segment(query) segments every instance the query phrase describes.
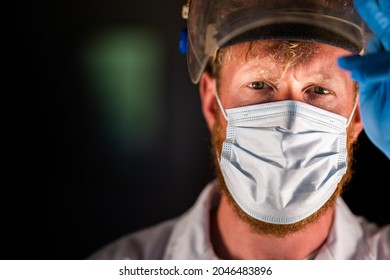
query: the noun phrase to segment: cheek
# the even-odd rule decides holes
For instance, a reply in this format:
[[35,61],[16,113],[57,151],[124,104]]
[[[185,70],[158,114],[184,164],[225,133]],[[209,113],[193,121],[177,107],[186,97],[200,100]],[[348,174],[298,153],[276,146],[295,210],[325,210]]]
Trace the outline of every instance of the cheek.
[[345,117],[348,119],[351,115],[352,111],[357,100],[356,98],[357,92],[356,85],[351,78],[350,73],[346,71],[340,71],[339,75],[342,77],[345,82],[343,86],[344,87],[340,92],[338,96],[337,108],[337,112],[336,113]]
[[356,104],[358,102],[355,89],[355,87],[351,82],[351,85],[348,85],[346,88],[345,94],[339,98],[338,106],[337,111],[338,114],[343,116],[348,119],[349,119],[354,112],[353,111]]
[[342,106],[340,104],[341,102],[333,95],[323,95],[307,94],[305,95],[304,96],[304,101],[309,104],[333,113],[340,114]]
[[355,88],[352,82],[345,83],[341,88],[336,88],[337,91],[336,96],[331,96],[322,100],[322,108],[342,116],[348,119],[351,115],[354,106],[356,101],[356,97]]

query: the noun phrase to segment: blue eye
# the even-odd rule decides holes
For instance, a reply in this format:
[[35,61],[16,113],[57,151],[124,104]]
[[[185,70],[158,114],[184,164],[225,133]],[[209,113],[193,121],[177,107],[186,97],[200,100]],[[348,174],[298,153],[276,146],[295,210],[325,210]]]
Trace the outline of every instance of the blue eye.
[[308,90],[317,94],[328,95],[326,94],[330,94],[333,92],[325,88],[318,86],[316,86],[310,89]]
[[260,81],[255,81],[257,82],[251,82],[248,86],[253,89],[262,89],[270,87],[265,83]]

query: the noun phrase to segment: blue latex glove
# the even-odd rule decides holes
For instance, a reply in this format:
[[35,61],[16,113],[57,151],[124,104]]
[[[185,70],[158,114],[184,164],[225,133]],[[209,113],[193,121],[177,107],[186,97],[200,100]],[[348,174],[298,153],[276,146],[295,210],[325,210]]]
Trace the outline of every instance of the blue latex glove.
[[366,22],[375,35],[368,43],[366,47],[366,54],[363,56],[352,56],[340,58],[338,62],[341,67],[347,70],[351,71],[352,78],[359,83],[360,92],[359,103],[364,129],[369,139],[390,159],[390,0],[355,0],[354,3],[356,8],[361,16]]

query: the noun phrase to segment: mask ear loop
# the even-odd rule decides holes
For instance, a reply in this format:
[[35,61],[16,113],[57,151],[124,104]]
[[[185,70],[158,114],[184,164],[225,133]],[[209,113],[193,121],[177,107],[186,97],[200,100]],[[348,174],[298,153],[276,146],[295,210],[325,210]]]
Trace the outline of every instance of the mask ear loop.
[[346,127],[346,128],[349,127],[349,126],[351,122],[353,117],[356,110],[359,99],[359,95],[357,95],[355,101],[354,106],[347,122]]
[[[214,85],[216,94],[215,97],[219,107],[221,111],[223,116],[228,123],[228,119],[227,114],[225,110],[219,97],[219,95],[217,89],[216,82],[214,79]],[[221,154],[218,150],[218,148],[215,149],[215,150],[217,158],[220,163],[221,160]]]
[[[355,99],[355,103],[353,109],[349,118],[346,125],[346,129],[350,124],[351,122],[353,117],[356,110],[357,105],[359,102],[359,92],[358,92]],[[365,51],[364,47],[360,52],[359,55],[362,56],[364,55]]]
[[224,116],[225,120],[228,121],[227,113],[226,112],[223,106],[219,97],[219,95],[217,89],[216,82],[214,79],[214,86],[216,91],[216,95],[215,96],[218,104],[223,116]]

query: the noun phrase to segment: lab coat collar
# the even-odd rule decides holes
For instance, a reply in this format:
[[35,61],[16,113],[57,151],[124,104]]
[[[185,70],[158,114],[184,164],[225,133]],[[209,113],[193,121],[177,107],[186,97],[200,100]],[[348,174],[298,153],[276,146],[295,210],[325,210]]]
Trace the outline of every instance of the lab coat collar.
[[217,181],[215,180],[207,185],[200,195],[195,205],[189,211],[184,214],[185,216],[180,219],[174,228],[163,259],[185,259],[189,260],[193,259],[202,259],[207,260],[218,259],[213,248],[210,237],[210,219],[211,211],[216,208],[219,202],[220,196],[218,189]]
[[339,198],[336,203],[335,214],[332,227],[329,235],[324,245],[320,249],[318,254],[315,259],[320,260],[342,260],[359,259],[363,260],[374,259],[370,252],[371,252],[367,242],[365,240],[363,229],[359,223],[360,219],[355,216],[348,207],[342,198]]
[[[210,217],[211,211],[217,207],[220,197],[218,190],[218,183],[216,179],[207,185],[200,195],[194,206],[179,219],[173,230],[172,234],[168,242],[167,250],[164,255],[164,259],[206,259],[218,259],[213,248],[210,237]],[[335,216],[329,235],[323,246],[319,250],[314,259],[319,260],[375,259],[371,255],[367,243],[364,239],[364,233],[359,223],[359,219],[353,214],[345,203],[341,197],[336,202]]]

